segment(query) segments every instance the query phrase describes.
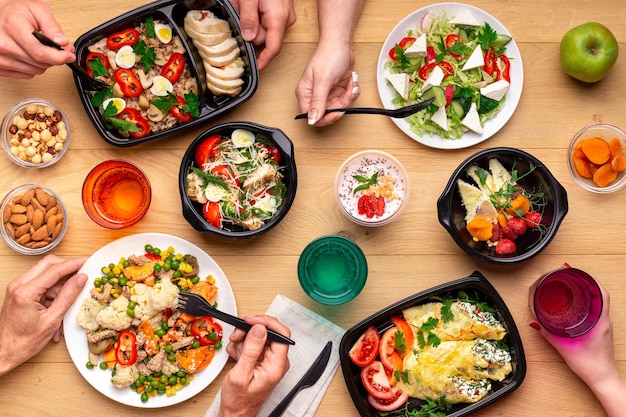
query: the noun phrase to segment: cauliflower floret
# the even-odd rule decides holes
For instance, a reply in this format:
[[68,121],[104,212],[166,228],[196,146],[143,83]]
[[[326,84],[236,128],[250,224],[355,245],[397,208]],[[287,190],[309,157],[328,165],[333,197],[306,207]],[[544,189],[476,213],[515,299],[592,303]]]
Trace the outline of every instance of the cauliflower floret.
[[90,330],[97,330],[100,326],[96,319],[96,317],[102,309],[102,305],[96,300],[90,297],[84,300],[79,310],[77,317],[77,321],[78,325],[85,329]]
[[131,296],[131,300],[135,301],[137,304],[134,311],[136,318],[142,321],[149,320],[154,316],[167,308],[176,308],[178,303],[177,299],[179,292],[178,287],[168,279],[163,279],[152,287],[142,284],[137,284],[134,286],[135,294]]
[[129,300],[124,297],[120,297],[115,299],[107,306],[100,311],[96,316],[96,320],[101,327],[116,330],[122,330],[128,328],[131,324],[133,318],[127,314]]
[[128,366],[124,366],[116,364],[114,375],[112,376],[111,381],[114,386],[118,388],[123,388],[128,387],[134,383],[138,379],[139,373],[135,364]]
[[176,364],[177,363],[173,362],[166,361],[163,365],[162,369],[161,370],[162,373],[168,376],[170,376],[177,373],[180,369]]

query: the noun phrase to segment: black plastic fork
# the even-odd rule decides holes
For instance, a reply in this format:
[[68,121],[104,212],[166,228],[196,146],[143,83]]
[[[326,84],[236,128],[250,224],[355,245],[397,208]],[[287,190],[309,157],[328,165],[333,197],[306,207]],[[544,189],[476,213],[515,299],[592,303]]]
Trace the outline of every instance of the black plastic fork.
[[[422,102],[396,109],[367,108],[365,107],[360,108],[356,107],[352,108],[341,108],[327,109],[324,114],[327,114],[333,112],[342,112],[346,114],[372,114],[383,115],[395,118],[404,118],[416,113],[425,108],[433,102],[434,98],[431,98]],[[295,120],[302,119],[309,117],[307,113],[296,115]]]
[[[180,292],[178,298],[178,308],[183,311],[189,314],[198,316],[205,315],[210,316],[229,324],[237,328],[245,331],[249,331],[252,325],[238,317],[216,309],[202,296],[194,293]],[[294,341],[283,335],[272,330],[268,329],[268,339],[276,342],[294,345]]]
[[[72,69],[72,71],[84,80],[84,89],[88,91],[99,91],[109,87],[111,87],[106,83],[89,75],[85,69],[75,62],[65,64]],[[39,31],[33,31],[32,34],[41,44],[60,50],[64,49],[58,44]]]

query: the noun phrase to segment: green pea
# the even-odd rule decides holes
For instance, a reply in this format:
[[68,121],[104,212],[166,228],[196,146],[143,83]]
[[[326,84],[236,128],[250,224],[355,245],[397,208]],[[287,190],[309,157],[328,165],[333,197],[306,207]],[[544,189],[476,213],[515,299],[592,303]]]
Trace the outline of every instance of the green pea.
[[161,251],[159,248],[153,248],[152,254],[153,253],[155,255],[160,255]]
[[109,277],[102,277],[101,280],[101,284],[104,285],[108,283],[109,281]]
[[112,270],[116,265],[112,263],[109,263],[108,266],[108,268]]
[[91,362],[87,362],[86,364],[86,368],[89,369],[93,369],[94,367],[94,366]]
[[145,392],[144,391],[141,395],[141,401],[143,402],[147,402],[149,398],[148,394]]
[[130,262],[129,260],[125,260],[123,263],[124,268],[125,267],[129,267],[130,266]]
[[161,328],[157,328],[155,331],[155,334],[159,336],[159,337],[163,337],[166,333],[166,331]]
[[199,348],[200,346],[200,345],[199,341],[195,340],[192,343],[192,348]]
[[219,341],[215,343],[214,346],[215,349],[219,349],[222,348],[223,345],[221,341]]
[[99,365],[100,369],[104,370],[108,369],[108,364],[105,362],[101,362]]
[[137,303],[135,301],[131,300],[130,300],[128,304],[128,308],[134,310],[136,307]]
[[164,322],[161,323],[161,327],[162,329],[168,331],[166,330],[170,330],[169,329],[168,323],[164,321]]
[[171,386],[173,386],[177,384],[178,380],[179,379],[175,376],[173,375],[169,377],[168,384]]
[[182,275],[181,271],[177,270],[175,270],[173,274],[173,277],[176,278],[180,278]]
[[171,262],[171,268],[175,270],[177,270],[179,268],[180,264],[178,261],[175,260]]
[[162,375],[160,379],[160,383],[165,384],[168,382],[169,378],[167,375]]
[[119,284],[122,286],[126,286],[128,282],[127,278],[123,277],[120,277],[119,280]]
[[94,286],[97,287],[101,287],[102,285],[102,283],[101,278],[96,278],[94,281]]
[[166,272],[171,270],[171,263],[169,261],[165,261],[163,265],[163,270],[166,271]]
[[184,375],[186,375],[184,371],[180,370],[179,370],[176,375],[177,377],[182,378],[186,376]]
[[157,371],[153,373],[153,375],[155,378],[159,378],[162,374],[163,373]]
[[200,277],[198,276],[196,276],[191,279],[191,280],[193,284],[197,284],[200,280]]
[[146,387],[146,391],[149,392],[153,392],[155,389],[156,388],[151,385],[149,385]]
[[180,381],[180,384],[184,386],[185,385],[187,385],[188,381],[186,377],[181,377],[179,383]]
[[218,336],[216,332],[212,331],[207,336],[209,340],[213,341],[217,340]]
[[132,384],[130,387],[133,391],[137,391],[137,386],[136,384]]
[[142,374],[141,376],[140,374],[137,380],[139,385],[143,385],[146,381],[147,377],[146,376]]
[[164,349],[166,353],[172,353],[173,351],[173,346],[171,344],[167,344]]
[[144,248],[146,252],[151,253],[152,253],[154,248],[153,247],[152,245],[148,244],[146,244]]
[[129,308],[128,310],[127,308],[126,314],[130,317],[134,317],[135,315],[135,314],[134,310]]
[[176,360],[176,355],[173,353],[169,353],[171,354],[168,354],[167,358],[169,362],[175,362]]
[[159,379],[153,379],[150,384],[150,386],[154,388],[158,387],[160,382],[159,383]]

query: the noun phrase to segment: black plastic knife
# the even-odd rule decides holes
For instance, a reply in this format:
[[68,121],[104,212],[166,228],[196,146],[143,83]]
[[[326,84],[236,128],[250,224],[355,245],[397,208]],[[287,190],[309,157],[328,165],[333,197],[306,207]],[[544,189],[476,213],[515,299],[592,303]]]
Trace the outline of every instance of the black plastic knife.
[[278,417],[282,415],[296,395],[303,389],[313,386],[319,379],[325,370],[329,360],[332,348],[332,341],[329,341],[314,362],[301,379],[287,395],[269,415],[268,417]]

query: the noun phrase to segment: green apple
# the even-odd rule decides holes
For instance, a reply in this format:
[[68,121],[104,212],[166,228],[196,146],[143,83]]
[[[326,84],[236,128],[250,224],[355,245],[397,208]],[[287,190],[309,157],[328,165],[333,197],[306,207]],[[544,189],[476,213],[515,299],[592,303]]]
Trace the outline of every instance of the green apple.
[[563,37],[560,44],[560,58],[563,69],[569,75],[576,79],[589,83],[599,82],[606,75],[616,62],[618,55],[618,43],[612,32],[602,24],[594,22],[588,22],[570,29]]

